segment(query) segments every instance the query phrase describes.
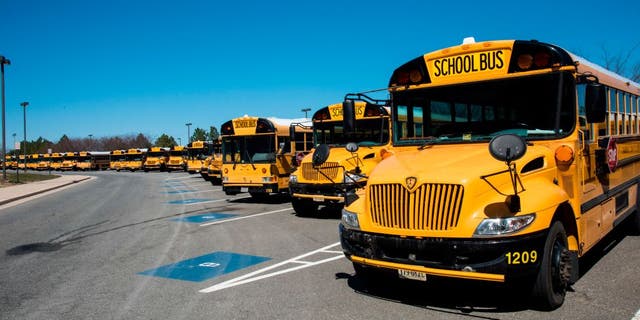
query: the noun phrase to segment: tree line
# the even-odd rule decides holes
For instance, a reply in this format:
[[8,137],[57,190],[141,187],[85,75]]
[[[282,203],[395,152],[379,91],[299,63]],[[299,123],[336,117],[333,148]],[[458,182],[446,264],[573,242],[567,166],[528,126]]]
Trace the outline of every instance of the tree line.
[[[22,149],[25,143],[21,141],[19,150],[13,150],[6,154],[22,154],[26,152],[26,154],[39,154],[61,152],[100,151],[124,150],[132,148],[149,148],[153,146],[160,147],[172,147],[178,145],[174,137],[166,134],[162,134],[152,143],[150,137],[141,133],[134,135],[125,135],[96,138],[91,137],[85,138],[70,138],[65,134],[55,143],[39,136],[36,140],[26,141],[26,149]],[[193,141],[214,141],[218,139],[219,135],[218,130],[213,125],[208,132],[201,128],[195,128],[190,140]],[[188,143],[184,142],[185,146]]]

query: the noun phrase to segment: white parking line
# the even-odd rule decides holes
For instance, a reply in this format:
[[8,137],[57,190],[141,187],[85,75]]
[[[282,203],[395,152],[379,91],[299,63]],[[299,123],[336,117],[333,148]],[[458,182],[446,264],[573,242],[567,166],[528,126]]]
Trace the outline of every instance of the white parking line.
[[[244,216],[239,217],[235,218],[225,219],[217,221],[200,224],[200,227],[218,224],[239,220],[256,217],[259,216],[271,214],[280,212],[294,210],[291,208],[283,208],[285,209],[276,210],[262,213]],[[201,203],[205,203],[203,202],[198,202]]]
[[[228,280],[207,288],[200,290],[201,293],[209,293],[236,286],[264,279],[286,273],[332,261],[345,257],[341,251],[327,250],[340,244],[340,242],[338,242],[324,247],[304,254],[276,264],[247,274],[239,277]],[[301,259],[318,253],[323,253],[336,254],[336,255],[322,260],[310,262]],[[263,274],[265,272],[287,264],[299,264],[296,266],[274,272]]]
[[631,320],[640,320],[640,309],[639,309]]

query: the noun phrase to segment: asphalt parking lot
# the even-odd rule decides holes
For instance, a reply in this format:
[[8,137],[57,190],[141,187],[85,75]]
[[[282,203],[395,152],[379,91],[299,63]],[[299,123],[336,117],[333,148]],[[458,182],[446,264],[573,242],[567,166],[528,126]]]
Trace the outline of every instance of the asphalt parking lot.
[[4,249],[0,259],[0,319],[175,319],[391,319],[468,319],[638,319],[640,281],[635,270],[640,260],[640,238],[619,232],[584,263],[584,273],[561,308],[552,312],[541,312],[529,309],[524,300],[498,287],[475,283],[429,280],[426,284],[390,278],[368,283],[356,276],[350,263],[342,254],[337,233],[339,214],[325,210],[315,217],[297,217],[286,196],[273,196],[264,201],[253,200],[248,194],[229,196],[197,175],[174,172],[104,172],[87,173],[93,178],[55,192],[41,194],[27,201],[0,208],[0,242]]

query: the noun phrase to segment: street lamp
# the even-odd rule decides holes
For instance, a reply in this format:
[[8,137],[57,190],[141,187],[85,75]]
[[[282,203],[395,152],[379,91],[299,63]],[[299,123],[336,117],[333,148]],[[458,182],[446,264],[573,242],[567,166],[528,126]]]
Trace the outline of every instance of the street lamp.
[[[10,65],[10,60],[6,59],[4,56],[0,55],[0,70],[1,76],[0,74],[1,81],[2,117],[2,153],[3,157],[6,156],[6,143],[5,138],[6,133],[5,122],[5,95],[4,72],[4,65]],[[6,157],[3,160],[2,171],[3,169],[3,180],[7,180],[6,173]]]
[[88,151],[91,151],[93,147],[92,146],[92,138],[93,134],[89,134],[88,137],[89,135],[89,148],[90,150]]
[[23,102],[19,104],[23,107],[23,113],[24,125],[23,123],[24,129],[24,137],[23,146],[24,152],[23,150],[24,156],[24,167],[25,173],[27,169],[27,165],[26,146],[26,108],[29,104],[29,102]]
[[307,117],[307,112],[311,110],[311,108],[304,108],[300,110],[305,113],[305,120]]
[[188,133],[187,138],[187,142],[189,143],[191,142],[190,131],[190,125],[191,127],[192,123],[187,123],[185,124],[187,127]]

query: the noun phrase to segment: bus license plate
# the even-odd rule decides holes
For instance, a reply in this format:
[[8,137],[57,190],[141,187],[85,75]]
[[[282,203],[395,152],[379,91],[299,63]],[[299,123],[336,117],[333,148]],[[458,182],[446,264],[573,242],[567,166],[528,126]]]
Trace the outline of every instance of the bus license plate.
[[401,278],[420,281],[427,281],[427,278],[426,273],[417,271],[409,270],[398,269],[398,273],[400,278]]
[[248,187],[241,187],[241,190],[239,191],[244,192],[248,192]]
[[322,197],[313,197],[313,201],[318,202],[323,202],[324,200],[324,198]]

